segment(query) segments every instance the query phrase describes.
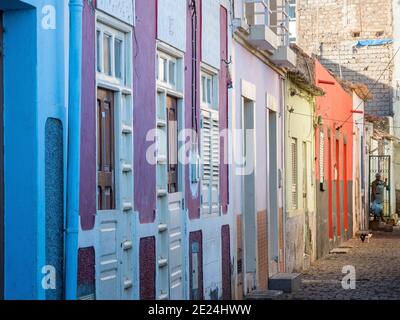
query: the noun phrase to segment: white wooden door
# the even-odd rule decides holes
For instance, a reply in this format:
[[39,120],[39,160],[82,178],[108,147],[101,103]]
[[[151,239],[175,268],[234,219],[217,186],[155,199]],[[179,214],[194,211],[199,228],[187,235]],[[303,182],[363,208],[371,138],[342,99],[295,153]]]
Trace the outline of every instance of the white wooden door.
[[183,215],[182,208],[182,192],[168,194],[169,231],[169,286],[170,294],[169,296],[170,300],[184,300],[184,287],[183,250],[182,246],[183,234],[182,220]]

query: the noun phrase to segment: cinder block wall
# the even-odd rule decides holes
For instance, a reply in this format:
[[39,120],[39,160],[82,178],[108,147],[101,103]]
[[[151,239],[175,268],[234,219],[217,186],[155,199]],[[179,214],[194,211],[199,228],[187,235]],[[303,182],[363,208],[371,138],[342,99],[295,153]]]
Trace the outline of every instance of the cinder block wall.
[[[392,0],[385,0],[297,0],[298,8],[297,26],[298,30],[298,43],[307,53],[318,55],[322,63],[337,75],[341,74],[345,80],[364,83],[370,87],[375,99],[366,104],[366,112],[384,116],[392,116],[393,111],[392,104],[392,86],[393,61],[385,71],[393,55],[393,44],[388,45],[364,47],[354,47],[355,43],[360,40],[381,39],[393,39]],[[382,76],[377,85],[374,84],[383,72]]]

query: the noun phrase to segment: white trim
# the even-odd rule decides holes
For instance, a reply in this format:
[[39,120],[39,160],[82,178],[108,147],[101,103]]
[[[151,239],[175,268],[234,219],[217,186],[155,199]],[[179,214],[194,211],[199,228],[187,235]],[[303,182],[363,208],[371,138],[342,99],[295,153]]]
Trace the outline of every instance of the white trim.
[[278,106],[277,99],[276,97],[272,95],[267,92],[266,95],[266,108],[274,112],[278,112]]
[[[157,92],[160,92],[161,88],[167,91],[167,94],[180,99],[184,99],[184,53],[174,48],[167,44],[157,40],[156,58],[156,65],[155,76],[157,84]],[[175,62],[175,76],[174,83],[170,83],[168,79],[165,81],[158,79],[159,65],[159,58],[167,60],[167,69],[163,72],[166,73],[169,79],[169,65],[170,61]]]
[[242,79],[241,82],[241,93],[242,97],[255,102],[256,100],[256,86],[252,83]]
[[123,32],[127,33],[132,31],[132,26],[126,23],[122,22],[122,21],[107,14],[102,11],[97,10],[96,13],[96,22],[100,22],[101,23],[117,29]]

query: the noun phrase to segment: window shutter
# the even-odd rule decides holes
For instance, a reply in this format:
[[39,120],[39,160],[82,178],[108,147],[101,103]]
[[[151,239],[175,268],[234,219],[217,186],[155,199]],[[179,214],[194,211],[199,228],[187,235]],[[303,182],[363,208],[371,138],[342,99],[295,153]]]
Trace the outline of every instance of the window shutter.
[[209,213],[211,205],[210,202],[210,190],[212,170],[212,159],[211,161],[212,153],[211,146],[212,124],[211,112],[202,111],[201,128],[201,148],[202,166],[201,189],[201,209],[202,213]]
[[219,214],[220,201],[219,196],[220,170],[220,142],[219,121],[219,117],[218,112],[211,112],[212,124],[211,142],[212,158],[212,169],[211,192],[211,213]]
[[298,176],[297,155],[297,139],[292,139],[291,147],[291,151],[292,171],[292,205],[293,209],[298,209]]
[[202,213],[207,214],[213,213],[218,214],[220,205],[219,194],[220,166],[219,167],[220,149],[219,120],[218,112],[205,110],[202,110],[201,130],[202,128],[201,137],[201,146],[202,168],[201,193],[201,207]]
[[319,161],[320,180],[320,183],[323,184],[325,179],[324,174],[324,132],[322,131],[320,131],[320,143],[319,150],[320,148]]

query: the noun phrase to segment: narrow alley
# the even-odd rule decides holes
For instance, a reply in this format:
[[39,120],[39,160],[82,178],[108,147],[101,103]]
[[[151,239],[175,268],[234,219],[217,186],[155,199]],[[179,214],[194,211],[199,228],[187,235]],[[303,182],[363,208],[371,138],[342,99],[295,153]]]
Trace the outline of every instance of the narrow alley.
[[[396,300],[400,299],[400,227],[395,227],[393,233],[380,231],[374,233],[368,244],[367,239],[363,244],[360,238],[354,238],[342,245],[341,248],[345,249],[349,249],[348,253],[335,254],[331,254],[313,264],[310,269],[302,273],[302,283],[300,289],[294,293],[281,295],[276,299],[289,300],[391,300]],[[343,267],[354,266],[356,271],[356,288],[347,290],[343,289],[342,284],[342,279],[347,275],[342,272]]]

